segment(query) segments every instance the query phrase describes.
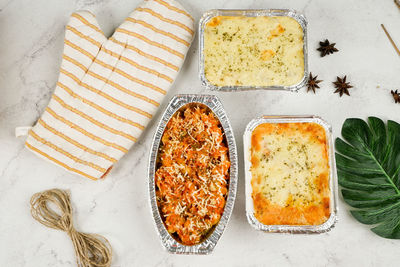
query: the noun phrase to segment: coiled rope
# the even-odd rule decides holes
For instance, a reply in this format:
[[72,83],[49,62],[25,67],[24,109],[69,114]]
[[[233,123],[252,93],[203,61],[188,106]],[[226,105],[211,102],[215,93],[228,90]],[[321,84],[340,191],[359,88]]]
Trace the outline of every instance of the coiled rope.
[[[102,236],[97,234],[87,234],[76,231],[73,225],[72,215],[72,211],[69,192],[58,189],[53,189],[34,194],[31,199],[31,213],[34,218],[42,224],[48,227],[64,231],[69,235],[73,243],[77,259],[77,263],[79,267],[108,267],[111,265],[112,255],[112,251],[111,246],[108,240]],[[50,202],[51,203],[58,207],[61,212],[61,215],[59,214],[49,207]]]

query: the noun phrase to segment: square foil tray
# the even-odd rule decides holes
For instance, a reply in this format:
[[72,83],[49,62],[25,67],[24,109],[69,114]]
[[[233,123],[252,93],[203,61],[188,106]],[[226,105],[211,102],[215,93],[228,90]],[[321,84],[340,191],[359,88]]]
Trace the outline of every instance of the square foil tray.
[[[208,254],[212,252],[226,227],[232,212],[236,195],[238,179],[238,163],[236,143],[231,126],[226,113],[218,97],[213,95],[182,94],[174,96],[169,103],[159,123],[154,136],[149,158],[148,177],[149,194],[150,205],[157,232],[163,246],[168,252],[178,254]],[[169,234],[161,217],[158,207],[156,197],[155,174],[157,161],[157,157],[161,140],[166,126],[171,117],[182,107],[191,103],[198,103],[207,106],[214,113],[221,123],[226,139],[228,145],[230,162],[231,162],[230,171],[229,188],[224,210],[219,222],[214,228],[207,238],[204,239],[201,243],[191,246],[184,245],[180,243]]]
[[[338,208],[337,204],[338,202],[337,179],[335,156],[333,139],[331,126],[325,121],[319,117],[315,116],[264,116],[252,120],[247,126],[243,135],[244,149],[245,175],[246,214],[247,219],[250,225],[255,229],[267,232],[284,233],[301,233],[305,234],[322,233],[329,231],[332,229],[337,221]],[[327,221],[319,225],[266,225],[262,223],[255,217],[254,212],[251,181],[252,179],[252,175],[250,170],[251,164],[250,160],[251,138],[252,133],[257,126],[264,123],[316,123],[320,125],[325,129],[327,141],[330,172],[329,178],[330,192],[330,216]]]
[[[232,91],[255,90],[277,90],[294,91],[296,92],[306,84],[308,75],[308,63],[307,32],[307,21],[304,15],[292,9],[231,9],[213,9],[215,10],[210,10],[204,13],[200,20],[198,29],[199,33],[199,45],[200,49],[199,58],[199,76],[202,83],[207,89],[221,91]],[[215,16],[245,16],[250,17],[265,16],[274,17],[279,16],[290,17],[296,20],[302,28],[303,32],[303,42],[304,64],[304,74],[302,80],[296,84],[288,86],[253,86],[249,85],[237,86],[217,86],[208,81],[205,75],[205,66],[204,43],[204,32],[207,22]]]

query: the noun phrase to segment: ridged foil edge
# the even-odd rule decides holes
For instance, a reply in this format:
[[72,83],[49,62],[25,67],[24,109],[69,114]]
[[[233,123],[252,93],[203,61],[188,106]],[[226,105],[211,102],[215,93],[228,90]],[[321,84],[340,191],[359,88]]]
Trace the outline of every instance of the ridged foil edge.
[[[199,46],[200,50],[199,55],[199,77],[203,86],[210,90],[225,91],[234,91],[257,90],[279,90],[292,91],[296,92],[306,84],[308,75],[308,48],[307,25],[306,17],[302,14],[292,9],[232,9],[234,10],[226,9],[214,9],[208,11],[203,14],[200,20],[198,29],[199,35]],[[247,16],[251,17],[262,16],[286,16],[294,18],[300,25],[303,31],[303,42],[304,64],[304,74],[302,80],[297,84],[289,86],[249,86],[217,86],[209,82],[205,76],[204,69],[205,68],[204,61],[204,31],[206,24],[211,18],[216,16]]]
[[[177,95],[172,98],[161,118],[154,136],[149,159],[148,175],[149,197],[151,209],[156,228],[162,244],[165,249],[170,253],[183,254],[208,254],[212,252],[218,241],[225,229],[232,213],[236,196],[238,177],[238,167],[237,148],[232,128],[222,104],[217,96],[211,95],[202,95],[189,94],[185,95]],[[210,108],[220,121],[224,131],[228,145],[231,165],[230,168],[230,179],[228,191],[228,195],[223,214],[219,222],[210,236],[201,243],[193,246],[186,246],[179,243],[167,232],[158,209],[155,190],[155,172],[157,155],[161,139],[165,128],[168,122],[175,112],[185,105],[191,103],[200,103],[205,105]]]
[[[246,216],[250,225],[257,230],[268,232],[302,234],[316,234],[330,231],[338,221],[338,193],[337,178],[335,154],[332,130],[331,126],[321,118],[317,116],[264,116],[251,120],[246,128],[243,136],[244,150],[245,174],[245,187],[246,209]],[[252,191],[251,180],[252,179],[250,169],[251,164],[250,159],[251,135],[254,129],[259,125],[263,123],[292,123],[295,122],[313,122],[322,126],[325,130],[328,143],[330,171],[330,200],[331,214],[328,220],[321,225],[311,226],[275,225],[265,225],[258,221],[258,220],[254,215],[253,201],[251,195]]]

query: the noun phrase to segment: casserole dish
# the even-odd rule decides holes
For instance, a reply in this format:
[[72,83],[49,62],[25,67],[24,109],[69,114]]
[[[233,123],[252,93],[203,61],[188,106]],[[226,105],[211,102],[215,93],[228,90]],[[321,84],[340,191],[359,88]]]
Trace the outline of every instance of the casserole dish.
[[248,221],[255,229],[270,232],[305,233],[320,233],[328,231],[333,227],[337,220],[337,185],[336,168],[332,135],[330,125],[320,118],[315,116],[264,116],[253,120],[247,125],[244,135],[245,185],[246,189],[246,214]]
[[[149,182],[150,203],[155,224],[163,246],[171,253],[190,254],[206,254],[211,253],[224,230],[231,215],[236,195],[237,179],[237,153],[235,141],[229,121],[220,101],[216,96],[208,95],[178,95],[172,98],[161,119],[154,137],[150,155],[148,172]],[[224,139],[220,147],[226,146],[226,151],[229,158],[229,165],[226,177],[226,190],[223,194],[225,198],[223,211],[217,223],[213,223],[199,240],[192,242],[188,239],[183,239],[187,223],[194,216],[201,217],[196,221],[204,224],[203,215],[198,207],[197,200],[180,201],[179,197],[174,199],[180,202],[179,209],[173,209],[173,216],[184,222],[176,228],[168,217],[172,215],[168,213],[171,198],[167,196],[167,201],[164,200],[165,196],[162,191],[162,183],[165,176],[160,175],[161,168],[169,168],[168,164],[177,165],[181,164],[183,168],[190,168],[175,176],[171,169],[167,169],[171,179],[186,181],[190,178],[193,182],[194,191],[200,191],[202,186],[207,193],[207,198],[213,196],[207,191],[215,185],[211,185],[214,175],[200,177],[199,171],[202,167],[192,168],[188,161],[179,163],[176,159],[188,160],[187,153],[196,154],[203,149],[204,144],[194,147],[185,148],[185,154],[181,156],[168,157],[174,162],[167,163],[163,162],[165,145],[175,140],[165,133],[172,127],[184,125],[185,111],[200,110],[204,111],[209,110],[208,114],[204,113],[201,117],[211,116],[219,120],[219,126],[223,133]],[[179,135],[183,139],[177,142],[178,146],[184,144],[184,138],[188,140],[197,139],[196,132],[193,131]],[[179,217],[182,212],[193,208],[196,204],[196,212],[186,213]],[[205,181],[203,185],[196,184],[195,177]],[[206,133],[209,129],[205,129],[201,132]],[[184,195],[188,190],[182,190]],[[176,119],[182,120],[176,123]],[[210,165],[214,160],[210,159]],[[196,173],[191,175],[192,170]],[[206,198],[202,197],[199,202]],[[175,184],[168,187],[175,187]],[[176,187],[182,186],[179,183]]]
[[199,24],[199,74],[202,84],[211,90],[228,91],[263,89],[296,91],[303,87],[307,80],[308,70],[307,27],[307,22],[304,16],[293,10],[278,9],[232,10],[211,10],[203,14]]

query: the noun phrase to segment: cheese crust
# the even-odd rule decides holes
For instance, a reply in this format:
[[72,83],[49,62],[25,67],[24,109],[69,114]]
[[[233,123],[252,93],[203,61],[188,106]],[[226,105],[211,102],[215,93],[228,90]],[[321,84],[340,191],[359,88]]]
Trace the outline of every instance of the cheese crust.
[[293,18],[284,16],[272,17],[265,16],[255,17],[244,17],[218,16],[211,19],[206,25],[204,32],[204,66],[205,76],[210,83],[219,86],[289,86],[297,84],[302,80],[304,73],[303,30],[299,23]]
[[251,170],[252,177],[251,181],[254,210],[255,217],[262,223],[266,225],[319,225],[327,221],[330,215],[330,196],[329,175],[330,171],[327,140],[325,130],[321,125],[314,123],[264,123],[256,127],[252,133],[251,140]]

